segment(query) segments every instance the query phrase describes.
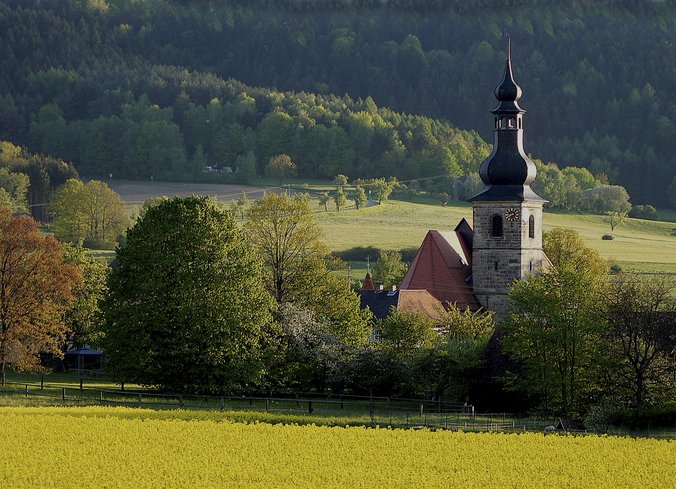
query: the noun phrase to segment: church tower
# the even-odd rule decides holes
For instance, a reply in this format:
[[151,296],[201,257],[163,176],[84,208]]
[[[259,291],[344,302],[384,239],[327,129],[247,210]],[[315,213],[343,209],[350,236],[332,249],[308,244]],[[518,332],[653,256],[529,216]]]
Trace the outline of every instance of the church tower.
[[472,198],[474,235],[472,249],[472,275],[473,291],[483,308],[505,314],[509,307],[508,292],[510,284],[517,279],[521,279],[550,263],[542,250],[542,219],[544,200],[533,191],[530,186],[536,177],[536,167],[526,154],[523,147],[523,118],[525,111],[518,105],[523,91],[515,82],[512,69],[510,41],[503,80],[494,91],[499,104],[493,111],[495,124],[492,154],[480,165],[480,176],[486,187],[482,192]]

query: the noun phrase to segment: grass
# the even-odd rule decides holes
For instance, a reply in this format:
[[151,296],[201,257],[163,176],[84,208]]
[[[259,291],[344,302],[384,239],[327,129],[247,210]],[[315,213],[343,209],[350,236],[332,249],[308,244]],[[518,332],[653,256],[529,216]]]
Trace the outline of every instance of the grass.
[[[392,199],[382,205],[359,209],[347,209],[342,211],[318,212],[317,216],[332,250],[343,251],[359,246],[395,250],[418,248],[429,229],[452,230],[463,217],[471,223],[472,209],[469,204],[455,202],[445,207],[438,204],[416,204]],[[545,230],[555,227],[569,227],[577,230],[587,245],[599,251],[600,255],[627,271],[659,272],[676,273],[676,239],[671,235],[673,223],[628,218],[612,232],[602,216],[585,214],[545,211],[544,220]],[[613,234],[614,240],[605,241],[600,238],[605,234]],[[352,263],[353,268],[357,268],[357,263]]]
[[[419,198],[417,203],[393,200],[383,204],[361,209],[347,208],[339,212],[333,210],[326,212],[313,199],[312,206],[325,232],[327,243],[333,252],[343,252],[356,247],[373,247],[379,249],[414,251],[419,247],[429,229],[452,230],[463,216],[471,223],[472,213],[471,204],[464,202],[452,202],[444,208],[434,199]],[[546,211],[544,217],[545,230],[558,226],[574,228],[579,232],[587,245],[599,251],[602,256],[625,271],[651,273],[676,273],[676,239],[672,234],[675,227],[676,210],[660,209],[658,217],[664,221],[651,221],[628,218],[612,232],[602,216],[586,214]],[[171,189],[183,191],[191,185],[185,184],[134,182],[121,182],[129,185],[129,197],[148,196],[155,192],[161,195]],[[298,192],[309,192],[332,191],[335,187],[331,182],[320,180],[288,179],[282,184]],[[279,182],[272,179],[260,178],[256,187],[236,186],[219,186],[225,189],[232,188],[231,198],[239,197],[241,190],[254,192],[264,186],[277,186]],[[366,270],[366,260],[354,257],[351,263],[351,277],[362,278]],[[114,250],[97,250],[90,253],[110,261],[114,258]],[[611,234],[615,239],[606,241],[600,239],[605,234]],[[347,278],[347,268],[336,273]],[[331,201],[328,209],[336,209]]]

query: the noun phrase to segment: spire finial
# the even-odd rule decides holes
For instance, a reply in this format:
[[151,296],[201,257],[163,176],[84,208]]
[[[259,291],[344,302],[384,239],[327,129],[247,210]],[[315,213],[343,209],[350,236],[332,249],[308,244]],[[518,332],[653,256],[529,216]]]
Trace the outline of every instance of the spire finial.
[[505,72],[503,80],[499,86],[495,89],[495,96],[499,101],[516,102],[521,98],[522,92],[521,88],[517,84],[514,79],[512,66],[511,39],[508,35],[508,56],[505,65]]

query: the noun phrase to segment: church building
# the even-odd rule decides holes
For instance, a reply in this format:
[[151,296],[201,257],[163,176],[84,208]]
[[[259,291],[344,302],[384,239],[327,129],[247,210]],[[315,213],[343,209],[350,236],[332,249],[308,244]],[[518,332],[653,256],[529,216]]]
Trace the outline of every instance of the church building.
[[537,271],[550,267],[551,263],[542,249],[542,224],[544,200],[530,188],[536,177],[536,166],[526,153],[523,144],[525,111],[518,105],[523,92],[513,78],[511,44],[506,62],[504,78],[494,91],[499,104],[491,111],[494,115],[494,137],[492,154],[480,165],[480,175],[485,187],[483,191],[470,199],[473,207],[473,227],[464,218],[452,232],[429,231],[401,284],[402,290],[426,290],[441,303],[455,304],[461,309],[477,310],[481,308],[505,315],[509,307],[508,291],[511,283]]

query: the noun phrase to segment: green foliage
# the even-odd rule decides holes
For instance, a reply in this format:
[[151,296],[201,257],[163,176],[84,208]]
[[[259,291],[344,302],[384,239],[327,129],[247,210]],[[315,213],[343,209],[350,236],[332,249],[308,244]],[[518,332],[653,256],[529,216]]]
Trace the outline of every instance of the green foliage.
[[0,168],[9,172],[5,179],[5,183],[11,188],[6,190],[5,200],[10,206],[25,205],[26,200],[22,200],[25,179],[17,174],[27,174],[29,180],[27,202],[31,207],[31,213],[36,219],[47,220],[46,205],[56,187],[63,184],[68,178],[77,178],[77,173],[72,165],[48,156],[31,154],[23,148],[6,141],[0,141]]
[[436,334],[434,330],[434,322],[430,317],[422,313],[409,313],[401,311],[393,307],[393,308],[386,318],[380,321],[377,327],[382,348],[388,349],[401,356],[407,356],[412,354],[419,349],[429,348],[434,340]]
[[357,186],[354,192],[352,197],[356,208],[359,209],[367,204],[368,200],[366,194],[362,186]]
[[674,176],[670,185],[668,188],[668,200],[669,204],[672,208],[676,208],[676,176]]
[[610,211],[606,213],[605,220],[611,227],[611,231],[614,231],[616,227],[622,223],[627,216],[627,212]]
[[320,206],[323,206],[325,211],[328,211],[327,203],[331,200],[331,197],[329,193],[325,191],[326,192],[321,192],[318,196],[318,202]]
[[651,205],[636,205],[632,206],[631,210],[628,215],[633,218],[645,219],[650,220],[658,220],[658,215],[657,210]]
[[107,283],[109,268],[106,262],[88,256],[81,247],[68,246],[66,250],[65,258],[67,262],[76,264],[80,270],[83,278],[82,284],[74,290],[74,296],[64,317],[65,323],[70,331],[69,342],[76,347],[81,347],[85,345],[96,346],[102,335],[101,326],[101,316],[100,305],[108,291]]
[[388,199],[393,190],[393,186],[383,178],[378,178],[373,180],[372,180],[369,186],[374,198],[381,204]]
[[23,212],[27,212],[27,196],[29,184],[29,177],[23,173],[10,172],[7,168],[0,167],[0,189],[2,189],[5,200],[8,201],[6,207],[10,208],[15,212],[19,211]]
[[607,343],[613,363],[612,373],[607,376],[609,384],[625,404],[639,410],[663,402],[673,400],[674,383],[671,346],[676,338],[673,326],[676,315],[676,301],[673,294],[676,284],[673,278],[665,275],[648,278],[619,274],[614,277],[606,294],[609,328],[607,335]]
[[624,214],[628,213],[631,208],[628,194],[624,188],[616,185],[604,185],[586,190],[582,192],[582,208],[589,211],[601,214],[612,213]]
[[268,177],[277,179],[279,182],[280,187],[283,179],[288,178],[296,174],[297,167],[288,154],[278,154],[270,159],[265,168],[265,173]]
[[340,186],[336,188],[336,189],[333,193],[333,199],[335,203],[337,212],[338,211],[340,211],[341,207],[345,206],[347,202],[347,198],[345,193],[342,187]]
[[608,272],[608,265],[606,261],[602,259],[597,251],[586,246],[578,232],[571,228],[557,227],[543,233],[543,249],[555,268],[571,268],[575,271],[582,272],[589,272],[591,278],[598,277],[603,277]]
[[191,392],[200,391],[221,392],[242,389],[260,380],[263,370],[263,352],[265,340],[271,333],[271,298],[264,288],[262,268],[258,258],[237,227],[231,214],[218,209],[214,203],[206,198],[190,197],[171,199],[149,208],[143,217],[128,231],[126,244],[118,249],[118,265],[110,275],[109,293],[102,307],[105,319],[105,336],[102,341],[112,371],[118,380],[161,386],[168,389]]
[[565,417],[582,413],[581,399],[598,388],[598,376],[603,365],[603,336],[605,328],[599,281],[588,269],[576,269],[566,263],[549,272],[532,276],[527,280],[515,282],[510,290],[511,312],[504,322],[503,347],[510,356],[522,364],[524,372],[513,372],[506,377],[511,387],[536,397],[545,411],[554,411]]
[[377,261],[373,267],[373,278],[375,282],[381,284],[388,289],[392,285],[398,285],[402,281],[407,269],[406,265],[402,261],[402,256],[400,252],[387,250],[381,250]]
[[418,368],[421,373],[421,377],[432,388],[436,395],[459,400],[468,399],[471,383],[482,364],[482,355],[490,338],[494,334],[493,314],[482,311],[472,312],[468,310],[462,311],[452,305],[442,319],[436,326],[437,334],[431,349],[423,353],[419,361]]
[[[255,2],[240,6],[175,3],[169,8],[162,2],[114,1],[108,9],[82,8],[80,2],[47,3],[29,0],[2,6],[5,37],[0,88],[0,131],[3,136],[75,162],[83,173],[149,177],[157,168],[146,166],[136,169],[128,164],[144,156],[160,168],[176,164],[173,172],[187,177],[191,163],[185,160],[201,143],[209,161],[227,164],[251,150],[262,164],[281,151],[292,156],[302,175],[330,178],[339,172],[362,178],[395,173],[401,179],[474,172],[489,150],[476,133],[460,131],[438,118],[449,117],[457,127],[477,128],[485,140],[491,138],[489,116],[480,109],[488,100],[487,83],[497,84],[505,54],[504,31],[513,35],[515,74],[525,90],[539,135],[528,149],[566,166],[581,165],[626,187],[637,201],[667,205],[667,189],[672,179],[670,142],[676,138],[676,126],[664,108],[669,106],[670,65],[661,61],[673,58],[669,35],[674,26],[673,6],[668,2],[651,2],[645,5],[522,2],[508,10],[484,2],[454,3],[433,7],[409,4],[396,9],[356,8],[340,1],[327,9],[303,2]],[[146,95],[146,110],[122,110]],[[280,91],[247,87],[232,78],[263,87],[280,87]],[[181,129],[174,144],[167,136],[176,135],[173,124]]]
[[334,185],[341,187],[347,186],[348,182],[348,177],[345,176],[345,175],[339,174],[335,176],[333,181]]
[[323,235],[307,200],[301,196],[289,196],[270,193],[253,203],[249,210],[245,230],[258,255],[262,258],[267,270],[267,288],[279,304],[291,303],[311,311],[319,321],[327,321],[334,336],[347,344],[356,346],[364,343],[368,337],[368,314],[360,310],[358,297],[343,280],[330,273],[328,249],[323,239]]
[[96,180],[92,180],[85,184],[81,180],[70,179],[54,193],[54,197],[50,205],[50,211],[53,216],[54,234],[61,240],[79,245],[86,243],[89,247],[106,246],[111,246],[116,243],[129,224],[129,218],[124,207],[124,203],[121,198],[104,183]]
[[237,157],[235,179],[238,183],[249,184],[254,184],[257,178],[256,169],[256,159],[253,151],[248,151],[245,155]]

